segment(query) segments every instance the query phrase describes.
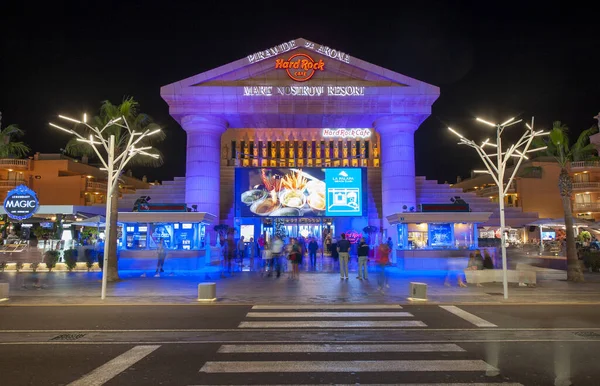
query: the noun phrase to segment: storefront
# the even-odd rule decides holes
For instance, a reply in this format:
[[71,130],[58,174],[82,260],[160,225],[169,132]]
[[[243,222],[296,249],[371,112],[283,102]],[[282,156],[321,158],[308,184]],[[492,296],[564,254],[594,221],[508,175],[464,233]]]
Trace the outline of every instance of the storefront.
[[207,213],[191,212],[119,212],[119,219],[121,234],[119,242],[119,269],[153,269],[156,265],[158,243],[162,242],[166,249],[170,270],[198,270],[210,262],[210,236],[206,233],[207,226],[214,224],[215,217]]

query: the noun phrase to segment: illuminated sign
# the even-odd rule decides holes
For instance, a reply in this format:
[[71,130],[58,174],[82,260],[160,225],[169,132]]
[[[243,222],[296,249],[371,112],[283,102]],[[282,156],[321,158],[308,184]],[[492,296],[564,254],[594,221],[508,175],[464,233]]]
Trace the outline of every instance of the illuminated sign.
[[351,139],[360,138],[367,138],[371,137],[372,133],[371,129],[365,128],[352,128],[348,129],[346,128],[332,129],[328,128],[324,128],[322,131],[322,136],[325,138],[353,138]]
[[269,86],[249,86],[243,88],[243,96],[271,96],[275,95],[288,96],[365,96],[365,87],[361,86],[287,86],[283,87]]
[[4,201],[4,209],[9,218],[17,220],[22,220],[30,218],[36,213],[39,208],[39,202],[35,192],[24,185],[20,185],[8,192],[7,196]]
[[323,60],[316,61],[308,55],[303,53],[299,53],[292,56],[288,60],[280,59],[276,59],[275,64],[275,69],[285,69],[290,78],[298,82],[308,81],[314,75],[317,70],[323,71],[325,64]]
[[344,168],[340,169],[326,169],[325,174],[325,184],[327,193],[326,198],[326,216],[354,216],[362,214],[362,174],[360,169],[354,168]]
[[[297,48],[295,40],[289,41],[262,51],[257,52],[247,56],[249,63],[256,63],[290,51],[291,50]],[[314,43],[309,41],[305,41],[303,47],[326,56],[346,63],[350,63],[350,56],[344,52],[325,46]]]
[[366,168],[317,168],[313,167],[301,168],[244,168],[236,168],[235,179],[235,209],[236,217],[311,217],[336,216],[366,216],[367,185]]

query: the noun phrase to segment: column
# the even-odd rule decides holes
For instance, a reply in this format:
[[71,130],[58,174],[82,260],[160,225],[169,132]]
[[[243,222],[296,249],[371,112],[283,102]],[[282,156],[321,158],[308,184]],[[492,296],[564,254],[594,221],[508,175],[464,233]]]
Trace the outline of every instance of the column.
[[182,117],[181,125],[187,133],[186,168],[186,203],[188,207],[194,204],[198,206],[198,212],[205,212],[215,215],[218,221],[220,217],[220,171],[221,135],[227,128],[227,122],[221,118],[193,115]]
[[[387,222],[386,216],[408,210],[412,207],[416,208],[415,174],[414,151],[414,134],[425,117],[408,115],[404,116],[400,115],[380,118],[376,121],[374,126],[380,136],[380,142],[379,147],[381,163],[380,163],[382,178],[382,207],[384,227],[388,228],[388,235],[392,237],[396,246],[397,234]],[[404,205],[408,209],[403,209]]]

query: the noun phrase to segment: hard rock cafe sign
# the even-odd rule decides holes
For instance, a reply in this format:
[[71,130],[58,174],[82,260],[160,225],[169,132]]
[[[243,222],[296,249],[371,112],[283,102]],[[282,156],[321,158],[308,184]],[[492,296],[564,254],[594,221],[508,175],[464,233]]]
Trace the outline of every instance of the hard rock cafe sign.
[[298,82],[302,82],[307,81],[312,78],[316,71],[323,71],[325,64],[323,60],[316,61],[310,56],[304,53],[293,54],[289,59],[276,59],[275,64],[275,69],[285,69],[290,78]]

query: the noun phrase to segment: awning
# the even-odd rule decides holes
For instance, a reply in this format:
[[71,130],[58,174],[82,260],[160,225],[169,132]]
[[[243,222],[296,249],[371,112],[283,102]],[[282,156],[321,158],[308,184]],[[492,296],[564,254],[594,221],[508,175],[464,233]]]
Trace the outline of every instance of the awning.
[[492,212],[404,212],[400,213],[396,213],[386,217],[390,225],[404,223],[440,223],[444,222],[457,223],[483,223],[487,221],[492,214]]
[[105,227],[105,216],[100,215],[96,215],[98,216],[91,217],[82,221],[76,221],[72,223],[72,225],[79,226],[100,227]]
[[140,212],[118,212],[118,223],[158,223],[163,222],[167,223],[172,222],[201,223],[211,224],[216,222],[216,216],[212,214],[204,212]]
[[[564,227],[565,225],[564,218],[557,218],[553,219],[545,218],[546,219],[541,219],[527,224],[525,225],[532,226],[555,227]],[[590,227],[595,226],[595,223],[581,220],[573,219],[573,225],[577,227]]]

